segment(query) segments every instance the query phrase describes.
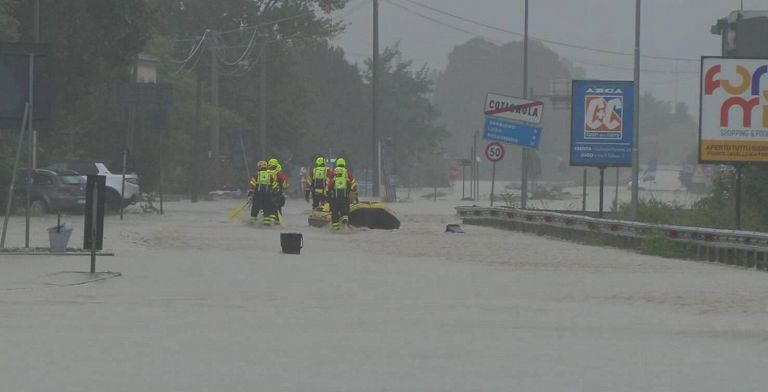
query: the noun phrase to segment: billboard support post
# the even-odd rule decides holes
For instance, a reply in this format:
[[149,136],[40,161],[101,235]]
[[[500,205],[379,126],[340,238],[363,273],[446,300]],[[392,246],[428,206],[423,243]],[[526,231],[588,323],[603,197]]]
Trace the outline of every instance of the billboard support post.
[[615,187],[614,204],[615,213],[619,211],[619,172],[620,168],[616,167]]
[[735,208],[736,220],[736,229],[741,230],[741,204],[742,192],[742,171],[744,165],[740,164],[735,165],[736,173],[736,188],[735,193],[736,203]]
[[582,198],[582,211],[584,212],[586,211],[587,201],[587,168],[583,168],[583,177]]
[[599,168],[600,176],[599,199],[599,218],[603,218],[604,208],[604,182],[605,166],[600,166]]

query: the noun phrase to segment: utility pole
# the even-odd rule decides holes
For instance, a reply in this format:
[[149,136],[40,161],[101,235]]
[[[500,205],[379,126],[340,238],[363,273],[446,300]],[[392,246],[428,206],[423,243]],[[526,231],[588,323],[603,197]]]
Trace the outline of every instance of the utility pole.
[[372,162],[371,166],[372,170],[372,196],[375,198],[380,196],[379,181],[380,183],[379,173],[379,169],[378,126],[377,122],[378,108],[377,100],[379,60],[379,27],[378,23],[379,15],[379,4],[378,0],[373,0],[373,45],[372,68],[372,158]]
[[641,11],[641,0],[636,0],[635,29],[634,69],[634,113],[633,120],[632,175],[631,206],[631,219],[637,221],[639,205],[639,133],[639,121],[640,113],[639,109],[640,93],[640,33]]
[[196,80],[195,125],[193,141],[192,167],[193,173],[191,195],[191,201],[194,203],[198,202],[198,193],[200,185],[201,172],[200,167],[201,162],[200,139],[202,135],[201,118],[202,93],[201,88],[202,80],[200,70],[196,70]]
[[34,111],[34,81],[35,59],[35,53],[29,54],[29,73],[28,96],[28,106],[29,108],[27,121],[28,131],[28,160],[26,174],[27,172],[26,195],[26,205],[25,216],[26,220],[25,233],[25,248],[30,248],[30,232],[31,210],[31,199],[33,171],[32,172],[34,151],[32,130],[34,129],[33,125]]
[[[33,19],[34,27],[34,43],[41,43],[40,30],[40,0],[35,0],[34,7],[34,15]],[[32,148],[31,149],[32,156],[31,161],[31,166],[33,170],[37,168],[37,130],[32,130],[31,137]]]
[[217,175],[218,160],[220,151],[220,119],[219,96],[219,56],[218,52],[219,48],[218,36],[218,32],[212,31],[211,34],[209,50],[211,54],[211,103],[214,109],[214,113],[210,135],[210,157],[212,161],[213,175]]
[[268,47],[268,36],[265,34],[264,39],[265,41],[262,48],[259,60],[260,64],[259,69],[259,92],[260,114],[260,122],[259,141],[261,157],[262,161],[268,159],[266,146],[267,142],[267,63],[266,63]]
[[[529,4],[528,0],[525,0],[525,6],[524,39],[523,70],[523,97],[528,99],[528,48]],[[528,191],[528,149],[523,147],[522,156],[521,193],[521,208],[524,209],[527,207]]]

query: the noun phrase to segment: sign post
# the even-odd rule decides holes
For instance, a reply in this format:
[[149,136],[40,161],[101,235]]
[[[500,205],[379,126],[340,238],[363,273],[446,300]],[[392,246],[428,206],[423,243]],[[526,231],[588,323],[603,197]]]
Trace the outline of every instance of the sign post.
[[83,248],[91,250],[91,262],[90,273],[95,273],[96,250],[103,250],[104,209],[105,203],[106,177],[101,175],[87,175],[85,217],[84,225]]
[[[485,116],[484,139],[497,142],[519,145],[523,148],[523,162],[526,162],[527,149],[538,150],[541,139],[541,134],[543,129],[540,125],[543,113],[543,102],[539,101],[502,95],[489,92],[486,97],[484,112]],[[523,164],[521,176],[522,183],[521,190],[521,208],[526,208],[527,192],[527,165]]]
[[701,57],[701,78],[699,132],[699,163],[726,164],[734,166],[736,170],[736,228],[741,230],[741,175],[744,166],[753,163],[768,163],[768,108],[762,103],[764,87],[761,82],[768,71],[768,59],[746,58]]
[[496,164],[503,159],[505,152],[504,148],[501,144],[496,142],[492,142],[486,147],[485,152],[486,158],[493,163],[492,168],[491,185],[490,202],[490,206],[493,207],[494,201],[495,184]]
[[[574,80],[572,86],[571,144],[570,155],[570,166],[586,166],[597,167],[600,171],[599,217],[603,217],[604,205],[604,172],[607,167],[632,167],[632,161],[634,126],[634,83],[629,81],[602,81]],[[586,180],[583,193],[586,194]],[[585,200],[582,209],[586,208]]]

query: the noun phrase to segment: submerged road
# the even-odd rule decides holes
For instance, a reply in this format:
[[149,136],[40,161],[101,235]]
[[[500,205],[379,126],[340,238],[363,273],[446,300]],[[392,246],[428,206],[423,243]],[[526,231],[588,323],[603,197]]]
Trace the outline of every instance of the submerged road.
[[[85,276],[68,272],[88,270],[88,258],[0,255],[0,390],[17,391],[495,391],[764,391],[768,381],[768,274],[722,266],[645,256],[620,250],[592,247],[489,228],[466,226],[467,234],[445,234],[445,224],[457,222],[453,201],[419,201],[392,205],[402,219],[401,231],[353,231],[338,233],[307,227],[305,202],[292,200],[286,208],[289,229],[263,229],[227,221],[226,214],[238,201],[168,203],[165,217],[130,212],[122,223],[115,216],[107,219],[106,245],[118,255],[99,259],[97,270],[119,272],[122,276],[76,286]],[[280,231],[303,232],[305,247],[299,257],[280,254]],[[34,219],[35,244],[46,245],[44,228],[56,221],[51,216]],[[23,219],[13,218],[9,245],[23,243]],[[81,244],[81,217],[74,217],[77,229],[72,244]]]

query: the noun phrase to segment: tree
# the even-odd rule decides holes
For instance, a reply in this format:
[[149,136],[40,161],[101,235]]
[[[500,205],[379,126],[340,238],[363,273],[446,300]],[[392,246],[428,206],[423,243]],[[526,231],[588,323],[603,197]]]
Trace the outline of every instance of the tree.
[[371,140],[370,125],[370,91],[366,86],[358,68],[345,60],[343,50],[325,43],[307,46],[301,54],[301,68],[302,82],[307,85],[310,101],[306,107],[308,128],[301,142],[301,156],[309,166],[311,159],[317,155],[332,156],[340,153],[343,148],[347,153],[346,159],[355,167],[367,167]]
[[[474,132],[482,130],[484,122],[483,109],[487,92],[492,92],[518,97],[523,95],[523,43],[519,41],[498,45],[478,37],[455,47],[450,54],[447,68],[438,78],[435,89],[434,101],[441,114],[438,122],[444,125],[450,134],[447,144],[448,151],[453,155],[468,158]],[[550,80],[571,80],[573,66],[539,41],[531,40],[529,44],[529,72],[528,93],[536,97],[549,94]],[[568,161],[569,149],[568,145],[570,125],[570,112],[566,110],[556,110],[545,100],[545,110],[542,124],[544,128],[539,152],[545,174],[556,172],[558,159]],[[518,177],[521,170],[505,170],[503,166],[519,168],[521,148],[509,148],[503,164],[498,174],[502,177]]]
[[0,0],[0,41],[8,41],[12,42],[18,40],[18,31],[19,23],[13,14],[14,9],[18,6],[17,0]]
[[[444,128],[435,124],[440,113],[430,100],[433,90],[433,84],[429,69],[426,65],[413,70],[413,62],[403,58],[398,45],[384,49],[379,59],[380,82],[379,87],[379,118],[380,136],[385,148],[384,155],[389,161],[382,164],[393,173],[398,174],[413,167],[425,167],[432,162],[447,134]],[[366,81],[371,82],[372,61],[366,61],[367,68]]]
[[[121,140],[123,114],[115,105],[114,88],[119,82],[127,80],[135,56],[141,51],[149,37],[149,24],[151,20],[151,11],[143,0],[73,0],[64,2],[52,0],[41,0],[41,41],[51,45],[52,85],[55,126],[48,134],[40,134],[42,162],[65,157],[88,156],[94,158],[117,157],[123,146],[113,140]],[[14,10],[14,15],[20,22],[20,39],[30,42],[33,34],[33,1],[24,1]]]

